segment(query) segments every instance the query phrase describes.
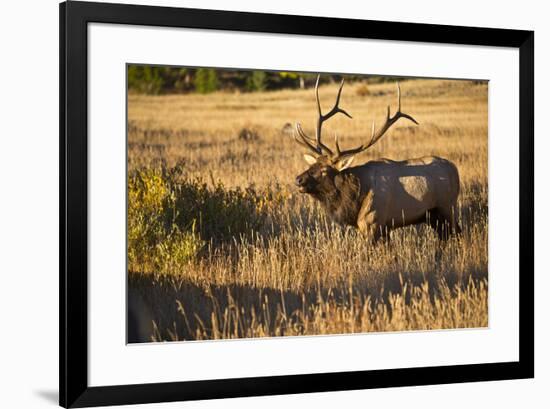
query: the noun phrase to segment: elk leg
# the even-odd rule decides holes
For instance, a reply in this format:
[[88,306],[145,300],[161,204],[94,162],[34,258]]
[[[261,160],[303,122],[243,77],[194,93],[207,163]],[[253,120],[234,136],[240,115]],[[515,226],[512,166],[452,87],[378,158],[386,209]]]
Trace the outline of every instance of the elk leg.
[[377,224],[372,224],[362,222],[358,223],[358,228],[363,237],[364,237],[372,244],[376,244],[383,236],[383,227]]
[[427,221],[430,226],[436,231],[440,240],[445,241],[449,238],[448,229],[449,223],[445,217],[441,213],[439,209],[433,209],[428,211],[427,217]]
[[456,221],[454,221],[453,226],[453,231],[452,233],[456,235],[456,237],[460,238],[462,235],[462,230],[458,222]]
[[453,209],[452,213],[452,217],[454,233],[459,239],[462,235],[462,230],[458,222],[458,210],[456,206],[454,206]]
[[440,239],[445,241],[449,239],[451,235],[460,235],[462,231],[454,215],[454,211],[449,209],[442,209],[438,208],[430,211],[428,215],[430,226],[436,230]]
[[390,237],[390,227],[386,226],[378,226],[377,232],[378,234],[377,240],[382,240],[385,244],[389,243]]
[[[376,244],[380,239],[387,236],[387,229],[384,225],[380,223],[380,220],[384,220],[379,211],[375,210],[383,205],[380,202],[380,196],[375,196],[373,191],[369,191],[363,202],[363,203],[359,212],[357,226],[362,235],[369,240],[372,244]],[[378,204],[374,203],[378,201]]]
[[448,209],[440,210],[440,212],[446,220],[450,229],[450,234],[457,236],[459,239],[462,233],[462,230],[458,222],[458,211],[456,204]]

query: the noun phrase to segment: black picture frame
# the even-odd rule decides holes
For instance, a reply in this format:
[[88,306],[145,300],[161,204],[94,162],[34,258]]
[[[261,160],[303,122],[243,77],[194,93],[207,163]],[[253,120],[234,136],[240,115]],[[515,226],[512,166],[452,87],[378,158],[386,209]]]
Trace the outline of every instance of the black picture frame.
[[[60,405],[66,407],[79,407],[284,394],[511,379],[534,378],[534,31],[483,28],[267,14],[70,1],[60,4],[60,212],[60,369],[59,373]],[[520,104],[519,108],[520,212],[520,271],[519,280],[520,324],[519,361],[433,367],[400,368],[396,369],[196,381],[93,387],[88,387],[88,343],[87,294],[88,238],[87,106],[87,25],[92,22],[148,26],[177,27],[354,38],[509,47],[519,50],[519,64]]]

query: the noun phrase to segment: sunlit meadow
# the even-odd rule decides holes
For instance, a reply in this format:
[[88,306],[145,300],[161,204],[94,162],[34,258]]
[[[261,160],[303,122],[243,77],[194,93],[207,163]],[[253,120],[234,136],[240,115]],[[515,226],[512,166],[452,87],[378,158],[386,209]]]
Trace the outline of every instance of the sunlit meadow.
[[[153,96],[128,94],[128,342],[191,340],[483,327],[488,325],[488,289],[487,82],[418,79],[401,81],[403,109],[418,119],[418,126],[404,120],[395,124],[379,143],[355,159],[355,165],[380,157],[399,160],[435,154],[456,163],[460,176],[459,217],[463,235],[441,244],[432,229],[423,225],[393,230],[390,240],[372,245],[352,228],[344,228],[331,222],[312,198],[299,193],[293,184],[295,177],[306,169],[301,147],[293,141],[292,125],[298,121],[311,135],[317,113],[313,89]],[[336,130],[344,147],[356,146],[369,136],[372,121],[383,122],[387,105],[396,108],[396,90],[394,82],[375,84],[356,82],[345,85],[341,103],[354,119],[336,116],[323,126],[330,143]],[[321,99],[326,110],[332,105],[338,84],[320,86]]]

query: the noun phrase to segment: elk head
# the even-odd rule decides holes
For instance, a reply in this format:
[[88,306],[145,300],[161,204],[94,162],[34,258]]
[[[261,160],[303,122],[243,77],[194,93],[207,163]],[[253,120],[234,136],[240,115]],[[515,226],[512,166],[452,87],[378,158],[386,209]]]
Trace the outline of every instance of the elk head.
[[351,115],[339,107],[340,99],[344,83],[343,78],[340,85],[333,108],[326,114],[322,113],[318,90],[320,75],[316,81],[315,91],[318,113],[315,138],[310,137],[304,132],[300,124],[296,124],[295,140],[302,146],[308,149],[313,154],[304,154],[304,158],[310,167],[296,178],[296,183],[301,193],[307,193],[317,196],[324,196],[338,186],[337,176],[352,164],[355,155],[366,150],[376,143],[386,132],[391,126],[402,117],[418,124],[414,118],[407,114],[401,112],[401,96],[399,84],[397,82],[398,110],[392,117],[390,113],[390,109],[388,105],[385,123],[376,131],[374,120],[370,139],[358,147],[346,150],[341,150],[339,144],[338,137],[335,133],[335,147],[334,151],[322,142],[322,124],[335,115],[340,113],[351,119]]

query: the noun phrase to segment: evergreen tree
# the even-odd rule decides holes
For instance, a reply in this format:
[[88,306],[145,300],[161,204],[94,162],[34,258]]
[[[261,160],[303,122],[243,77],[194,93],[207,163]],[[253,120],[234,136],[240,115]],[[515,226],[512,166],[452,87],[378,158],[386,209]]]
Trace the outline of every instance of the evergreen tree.
[[203,93],[203,94],[212,92],[218,90],[218,79],[216,71],[217,70],[204,68],[199,68],[196,72],[194,82],[196,92]]
[[267,75],[265,71],[252,71],[249,75],[246,80],[246,89],[251,92],[258,91],[262,91],[266,89],[267,85]]

